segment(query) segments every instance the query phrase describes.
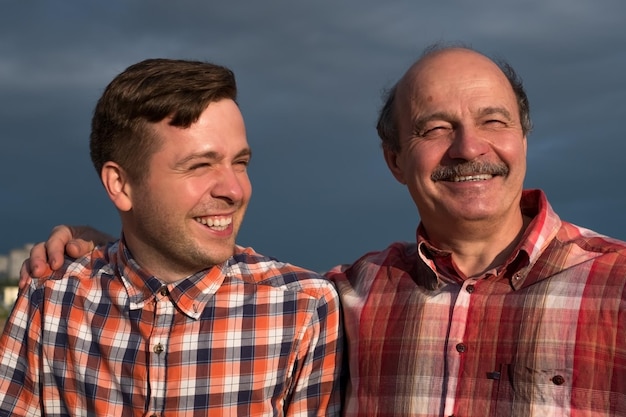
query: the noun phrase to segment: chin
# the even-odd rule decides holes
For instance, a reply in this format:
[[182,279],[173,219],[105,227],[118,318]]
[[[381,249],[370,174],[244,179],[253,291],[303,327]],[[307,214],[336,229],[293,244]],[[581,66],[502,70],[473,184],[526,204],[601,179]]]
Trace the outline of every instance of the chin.
[[232,257],[234,253],[235,245],[230,243],[228,246],[210,247],[209,245],[208,249],[205,247],[203,255],[208,260],[214,265],[220,264]]

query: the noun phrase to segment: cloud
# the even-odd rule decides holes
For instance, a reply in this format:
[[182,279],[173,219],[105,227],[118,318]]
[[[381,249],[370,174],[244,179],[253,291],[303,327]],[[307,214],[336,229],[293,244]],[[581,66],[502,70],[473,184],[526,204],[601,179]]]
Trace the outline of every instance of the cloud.
[[240,88],[240,102],[254,154],[251,171],[255,192],[240,239],[268,254],[317,269],[352,260],[361,253],[386,246],[392,240],[412,240],[419,219],[409,197],[385,169],[374,127],[381,91],[392,84],[419,55],[423,47],[435,41],[464,41],[487,53],[506,57],[522,75],[529,93],[535,128],[529,140],[529,185],[545,188],[554,206],[568,219],[626,239],[626,225],[622,220],[626,199],[615,186],[626,147],[623,135],[626,59],[624,21],[626,2],[607,0],[600,5],[591,0],[508,3],[480,0],[471,2],[361,1],[332,2],[252,1],[218,3],[188,0],[147,2],[114,0],[98,3],[73,0],[54,3],[42,1],[5,3],[0,20],[0,114],[2,149],[0,160],[0,253],[46,236],[54,223],[89,223],[115,234],[119,226],[116,213],[106,198],[88,158],[87,147],[91,110],[107,82],[129,65],[147,57],[203,59],[230,66],[236,72]]

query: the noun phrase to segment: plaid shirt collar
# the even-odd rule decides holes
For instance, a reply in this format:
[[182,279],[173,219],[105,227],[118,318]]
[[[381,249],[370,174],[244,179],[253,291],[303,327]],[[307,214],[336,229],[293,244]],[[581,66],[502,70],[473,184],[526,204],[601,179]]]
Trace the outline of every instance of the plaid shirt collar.
[[[531,222],[524,233],[520,242],[503,265],[497,268],[496,274],[504,271],[504,276],[508,278],[512,287],[516,290],[534,284],[538,277],[527,279],[529,272],[541,254],[556,235],[561,226],[561,221],[550,205],[543,191],[535,189],[523,191],[520,206],[523,215],[532,218]],[[449,274],[437,266],[445,262],[450,263],[452,252],[439,249],[430,242],[424,226],[420,223],[416,232],[417,239],[418,259],[414,276],[417,284],[427,288],[434,289],[441,283],[438,276]],[[437,259],[447,260],[441,263]],[[458,276],[454,280],[461,280]],[[451,267],[445,270],[450,271]]]
[[129,296],[131,309],[140,309],[160,293],[167,293],[175,305],[188,316],[197,320],[207,303],[218,290],[226,279],[237,272],[236,268],[238,256],[246,253],[246,249],[236,246],[234,255],[223,263],[200,271],[188,277],[174,283],[164,283],[156,277],[148,273],[145,269],[141,268],[133,257],[122,236],[120,240],[110,245],[107,250],[109,256],[117,266],[118,272]]

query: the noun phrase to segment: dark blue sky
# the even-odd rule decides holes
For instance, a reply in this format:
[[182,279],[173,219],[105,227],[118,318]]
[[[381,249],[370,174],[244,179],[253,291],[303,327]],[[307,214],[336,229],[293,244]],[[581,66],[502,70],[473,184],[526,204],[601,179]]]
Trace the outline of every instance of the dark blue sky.
[[368,0],[299,2],[266,0],[225,2],[108,0],[104,2],[34,0],[26,2],[2,1],[0,32],[0,254],[23,244],[44,239],[56,223],[90,224],[117,235],[119,227],[117,214],[105,195],[89,159],[87,150],[91,111],[104,86],[128,65],[150,57],[201,59],[229,66],[236,72],[240,89],[240,102],[254,156],[250,172],[254,188],[252,201],[238,243],[287,261],[320,270],[352,260],[366,251],[382,248],[393,240],[412,240],[419,218],[405,190],[393,180],[383,161],[374,127],[382,90],[392,84],[428,44],[437,41],[463,41],[488,54],[505,57],[523,77],[529,94],[535,127],[529,138],[527,187],[542,187],[562,218],[626,240],[626,194],[621,182],[626,144],[623,125],[626,118],[626,1],[575,0],[510,2],[475,0],[471,2],[381,1]]

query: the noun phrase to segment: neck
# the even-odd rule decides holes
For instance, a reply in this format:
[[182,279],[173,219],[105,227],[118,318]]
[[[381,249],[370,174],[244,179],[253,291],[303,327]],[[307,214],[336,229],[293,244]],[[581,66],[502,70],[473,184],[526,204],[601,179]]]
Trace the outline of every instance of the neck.
[[166,284],[173,283],[184,279],[200,271],[213,267],[215,265],[197,263],[183,262],[175,255],[162,250],[157,250],[155,246],[136,238],[135,234],[129,233],[124,233],[124,239],[125,243],[131,254],[135,262],[147,273],[156,277],[162,282]]
[[456,230],[452,233],[435,230],[435,234],[431,234],[430,229],[425,225],[430,240],[437,248],[450,251],[456,266],[465,276],[470,277],[479,276],[490,270],[503,264],[519,243],[531,219],[523,216],[520,212],[513,220],[498,225],[486,225],[482,223],[457,225],[449,225],[448,230]]

